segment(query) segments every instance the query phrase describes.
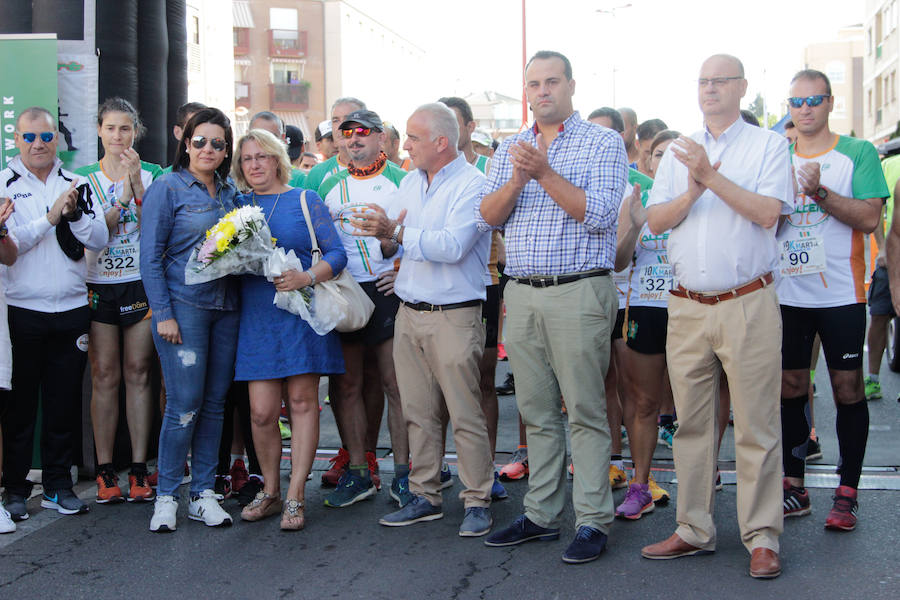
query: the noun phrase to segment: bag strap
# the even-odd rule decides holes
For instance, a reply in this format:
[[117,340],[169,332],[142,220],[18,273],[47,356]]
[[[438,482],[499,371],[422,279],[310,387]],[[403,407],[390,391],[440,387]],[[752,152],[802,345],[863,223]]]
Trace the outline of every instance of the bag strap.
[[311,252],[312,258],[312,264],[318,262],[321,252],[317,242],[315,231],[312,222],[306,198],[306,194],[307,190],[302,190],[300,199],[305,221],[307,226],[312,248]]

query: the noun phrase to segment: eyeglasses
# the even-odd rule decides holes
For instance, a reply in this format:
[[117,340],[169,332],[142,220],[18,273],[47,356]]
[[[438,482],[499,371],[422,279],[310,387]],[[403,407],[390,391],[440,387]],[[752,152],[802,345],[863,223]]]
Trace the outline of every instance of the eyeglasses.
[[203,149],[208,143],[212,145],[213,150],[217,151],[223,151],[226,146],[225,140],[221,138],[206,138],[208,137],[198,135],[191,138],[191,144],[196,149]]
[[794,108],[801,108],[805,102],[810,107],[815,107],[821,105],[825,99],[831,97],[826,94],[821,94],[805,97],[792,97],[788,98],[789,105]]
[[39,134],[27,132],[28,133],[21,133],[21,137],[23,138],[25,142],[30,144],[34,142],[38,135],[43,143],[51,143],[55,136],[55,132],[43,132]]
[[275,158],[271,155],[265,154],[258,154],[254,155],[250,155],[242,156],[240,160],[242,164],[245,163],[249,164],[254,162],[261,163],[268,161],[270,159]]
[[340,129],[343,138],[351,138],[354,133],[362,137],[367,137],[373,132],[373,128],[359,127],[355,128],[347,129]]
[[703,88],[710,84],[715,88],[718,88],[723,86],[728,82],[732,80],[740,80],[745,78],[741,76],[731,76],[727,77],[705,78],[697,79],[699,87]]

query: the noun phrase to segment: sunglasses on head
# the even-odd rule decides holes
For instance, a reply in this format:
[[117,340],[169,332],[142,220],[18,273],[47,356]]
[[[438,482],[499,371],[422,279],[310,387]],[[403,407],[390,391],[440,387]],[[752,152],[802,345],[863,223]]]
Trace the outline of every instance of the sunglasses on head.
[[43,132],[39,134],[29,132],[27,133],[22,133],[21,136],[28,144],[35,142],[38,135],[40,136],[41,141],[45,143],[49,143],[53,140],[55,136],[55,132]]
[[362,137],[367,137],[373,132],[373,128],[361,127],[355,127],[357,128],[345,129],[341,129],[341,133],[344,138],[351,138],[354,133]]
[[225,149],[226,143],[224,139],[220,138],[206,138],[208,137],[198,135],[191,138],[191,143],[194,148],[199,150],[205,147],[209,142],[215,151],[221,151]]
[[831,97],[827,94],[821,94],[805,97],[792,97],[788,98],[789,105],[794,108],[801,108],[805,102],[810,107],[815,107],[821,105],[826,98]]

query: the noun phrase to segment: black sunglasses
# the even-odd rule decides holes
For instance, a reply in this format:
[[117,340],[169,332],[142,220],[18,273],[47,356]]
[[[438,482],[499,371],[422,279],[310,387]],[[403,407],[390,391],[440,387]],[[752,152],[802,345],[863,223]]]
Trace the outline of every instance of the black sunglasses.
[[194,148],[199,150],[205,147],[209,143],[215,151],[223,151],[226,146],[225,140],[221,138],[206,138],[208,137],[198,135],[191,138],[191,143]]
[[42,142],[49,143],[53,140],[55,136],[55,132],[43,132],[39,134],[29,132],[21,134],[22,138],[29,144],[33,143],[39,135]]

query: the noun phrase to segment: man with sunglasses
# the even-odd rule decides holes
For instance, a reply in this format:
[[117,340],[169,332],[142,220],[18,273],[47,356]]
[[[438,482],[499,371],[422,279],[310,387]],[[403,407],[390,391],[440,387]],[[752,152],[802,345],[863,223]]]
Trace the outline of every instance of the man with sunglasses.
[[[391,486],[391,496],[402,505],[410,498],[408,490],[408,445],[392,355],[395,318],[400,301],[393,293],[394,263],[400,256],[399,245],[391,241],[355,235],[349,220],[350,215],[366,215],[371,204],[387,209],[406,172],[388,160],[382,149],[386,135],[384,125],[377,113],[367,110],[359,110],[349,113],[335,132],[343,141],[350,159],[346,169],[327,178],[319,188],[319,192],[331,212],[348,256],[347,269],[375,304],[375,310],[366,326],[358,331],[340,334],[346,370],[344,374],[330,377],[336,389],[331,394],[331,402],[349,457],[349,470],[343,475],[336,488],[325,500],[326,507],[345,507],[374,494],[376,489],[369,463],[374,463],[375,440],[366,434],[380,427],[386,392],[389,402],[388,419],[395,464],[395,478]],[[365,367],[366,358],[375,364]],[[369,389],[377,389],[377,394],[370,393]]]
[[[12,391],[2,395],[5,412],[3,423],[4,460],[3,481],[7,494],[6,505],[14,520],[28,519],[25,503],[33,487],[26,478],[31,466],[38,397],[43,407],[41,444],[43,497],[40,505],[67,515],[87,512],[88,508],[72,491],[70,472],[74,459],[76,423],[80,423],[81,384],[87,356],[90,313],[87,304],[85,248],[98,252],[104,249],[110,236],[101,211],[91,212],[92,202],[79,203],[78,176],[62,169],[62,162],[57,157],[58,133],[54,116],[42,107],[25,108],[16,121],[15,144],[19,153],[0,174],[0,196],[15,201],[16,210],[6,224],[18,245],[18,260],[4,271],[13,361]],[[60,237],[56,228],[66,225],[72,237]],[[68,253],[60,245],[65,239]]]
[[747,89],[742,63],[733,56],[721,54],[708,58],[701,67],[697,95],[704,118],[704,129],[688,137],[679,137],[669,146],[660,162],[648,202],[648,225],[656,236],[671,228],[667,249],[677,285],[669,295],[666,357],[680,426],[674,438],[673,451],[678,482],[677,529],[667,540],[643,548],[642,556],[649,559],[668,559],[714,552],[717,533],[713,518],[717,454],[717,397],[721,372],[727,375],[733,405],[738,488],[737,513],[742,542],[750,554],[749,574],[755,578],[775,578],[781,573],[778,542],[784,523],[778,502],[781,473],[780,438],[777,401],[780,381],[781,322],[772,271],[778,257],[774,230],[780,216],[793,210],[788,141],[776,133],[746,124],[740,116],[740,102]]
[[313,167],[307,175],[303,185],[307,189],[318,192],[320,186],[328,176],[335,174],[345,169],[347,165],[351,160],[346,148],[346,141],[341,136],[338,130],[341,124],[349,113],[367,108],[364,102],[354,97],[343,97],[338,99],[332,104],[331,119],[333,143],[337,150],[336,154]]
[[792,146],[792,161],[798,185],[792,212],[779,227],[778,240],[781,248],[780,277],[777,287],[783,323],[781,407],[784,469],[783,508],[785,518],[810,514],[810,497],[804,486],[805,462],[810,432],[808,393],[812,341],[818,333],[828,366],[836,408],[836,429],[840,451],[840,484],[834,494],[832,508],[825,521],[826,529],[849,531],[856,527],[857,495],[869,425],[862,370],[866,326],[865,263],[864,237],[878,226],[888,190],[875,147],[868,141],[837,135],[829,129],[829,116],[834,106],[830,82],[823,72],[803,69],[791,81],[790,115],[799,136]]

